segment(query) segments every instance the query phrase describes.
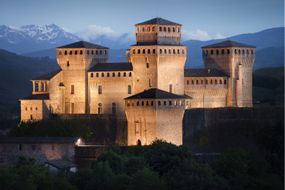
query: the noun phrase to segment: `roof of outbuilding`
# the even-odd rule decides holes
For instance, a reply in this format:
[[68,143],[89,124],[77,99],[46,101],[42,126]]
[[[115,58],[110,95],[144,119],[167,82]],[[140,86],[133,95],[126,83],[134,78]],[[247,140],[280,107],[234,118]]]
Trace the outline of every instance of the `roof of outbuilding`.
[[183,95],[179,95],[168,92],[155,88],[150,88],[152,89],[149,89],[134,95],[126,98],[124,99],[181,99],[190,98],[189,96]]
[[255,48],[255,46],[241,43],[229,40],[225,40],[227,41],[224,41],[217,43],[204,46],[201,48],[215,48],[230,47],[244,47]]
[[32,137],[1,137],[0,140],[0,144],[20,144],[18,143],[27,144],[35,144],[52,143],[73,143],[77,140],[76,139],[75,137],[34,137],[30,136]]
[[83,41],[79,41],[74,43],[68,44],[57,48],[88,48],[103,49],[109,49],[108,47],[100,46],[102,45],[94,44],[89,42]]
[[56,70],[46,74],[33,78],[32,80],[50,80],[51,79],[57,74],[61,71],[61,69],[57,69],[59,70]]
[[187,77],[228,77],[228,75],[222,71],[214,68],[188,68],[190,69],[185,69],[184,72],[184,76]]
[[145,25],[150,24],[165,25],[181,25],[181,24],[170,21],[162,18],[157,17],[152,19],[151,19],[144,22],[142,22],[135,25]]
[[133,69],[132,63],[128,62],[123,63],[121,62],[119,63],[98,63],[94,65],[94,66],[89,69],[89,72],[104,71],[132,71]]
[[45,100],[49,99],[49,94],[32,94],[32,95],[19,99],[21,100]]

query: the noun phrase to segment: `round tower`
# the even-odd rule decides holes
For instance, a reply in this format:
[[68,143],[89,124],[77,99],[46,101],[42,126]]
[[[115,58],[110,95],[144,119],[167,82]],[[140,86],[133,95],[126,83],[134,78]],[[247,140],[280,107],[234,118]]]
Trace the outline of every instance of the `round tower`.
[[255,46],[240,43],[232,41],[225,41],[220,43],[210,45],[202,47],[203,55],[203,60],[206,68],[215,68],[224,71],[229,77],[228,83],[227,106],[234,107],[252,107],[252,75],[253,67],[255,59]]

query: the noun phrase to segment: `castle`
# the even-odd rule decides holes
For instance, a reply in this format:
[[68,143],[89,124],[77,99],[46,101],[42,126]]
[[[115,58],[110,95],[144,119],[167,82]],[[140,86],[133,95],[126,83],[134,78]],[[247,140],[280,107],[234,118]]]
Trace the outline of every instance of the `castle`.
[[136,31],[136,43],[126,50],[126,63],[108,63],[108,48],[103,46],[81,41],[56,48],[56,56],[60,70],[32,79],[33,89],[32,95],[20,100],[21,121],[38,120],[48,118],[51,113],[56,114],[111,114],[126,117],[128,122],[128,145],[149,144],[156,139],[162,139],[178,145],[182,144],[182,121],[185,109],[198,108],[237,107],[252,107],[252,72],[255,56],[255,47],[232,41],[227,41],[202,47],[203,57],[205,68],[201,69],[185,69],[187,47],[181,44],[181,25],[161,18],[155,18],[135,25]]

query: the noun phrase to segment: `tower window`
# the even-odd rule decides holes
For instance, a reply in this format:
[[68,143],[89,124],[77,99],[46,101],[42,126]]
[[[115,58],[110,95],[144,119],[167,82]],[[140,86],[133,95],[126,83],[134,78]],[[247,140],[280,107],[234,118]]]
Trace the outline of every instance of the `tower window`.
[[205,80],[205,84],[208,84],[208,80]]
[[130,73],[129,71],[129,77],[133,76],[132,75],[131,71]]
[[147,53],[150,54],[150,49],[148,49]]
[[152,27],[152,31],[155,31],[155,27]]
[[176,52],[174,48],[173,50],[173,54],[176,54]]
[[143,49],[142,54],[145,54],[145,49]]
[[138,49],[138,54],[140,54],[140,49]]
[[83,53],[82,49],[81,51],[80,49],[80,55],[84,54]]
[[189,80],[187,80],[187,85],[189,85]]
[[186,51],[182,50],[182,54],[186,53],[184,52]]
[[191,80],[191,84],[194,85],[194,80]]
[[69,55],[72,55],[72,51],[71,52],[70,50]]
[[71,94],[74,94],[75,88],[74,90],[74,85],[71,85]]
[[113,71],[112,76],[113,77],[115,77],[115,73]]
[[222,84],[222,80],[218,81],[221,83],[219,84]]
[[169,84],[169,92],[172,93],[173,89],[173,88],[172,84]]
[[230,54],[230,50],[228,48],[227,50],[227,54]]
[[160,49],[160,54],[162,54],[162,49]]
[[225,78],[224,80],[224,84],[227,84],[227,82]]
[[96,73],[96,77],[99,77],[99,73]]
[[211,55],[213,55],[213,50],[210,51]]
[[158,100],[158,106],[162,105],[161,104],[160,100],[159,102]]
[[155,54],[155,49],[153,49],[153,54]]
[[159,31],[161,32],[162,31],[162,27],[159,27]]
[[252,49],[251,52],[252,55],[254,53]]
[[67,63],[67,67],[71,66],[70,65],[68,60]]
[[123,76],[126,77],[126,72],[125,73],[124,71]]
[[150,27],[147,27],[147,31],[150,32]]
[[199,80],[196,80],[196,84],[199,84]]
[[175,27],[173,27],[173,32],[175,32]]
[[165,107],[167,104],[167,102],[166,101],[163,102],[164,104]]
[[89,55],[89,50],[86,51],[87,55]]
[[91,52],[92,56],[94,53],[93,49]]
[[217,80],[215,80],[215,84],[217,84]]
[[60,50],[58,54],[61,55],[62,55],[62,52]]
[[219,55],[219,50],[216,50],[216,54]]
[[132,92],[132,90],[131,85],[128,85],[128,94],[131,94]]
[[167,30],[165,26],[164,28],[164,32],[168,31]]
[[164,48],[164,53],[167,54],[167,50],[165,49]]
[[104,73],[101,73],[101,77],[104,77]]
[[241,54],[240,48],[238,51],[238,54]]
[[178,48],[177,53],[180,54],[180,50]]
[[100,84],[98,87],[98,94],[102,94],[102,86]]
[[171,30],[169,26],[168,28],[168,32],[171,32]]
[[92,72],[90,76],[91,76],[92,79],[93,77],[93,73]]
[[67,55],[67,51],[66,52],[65,50],[64,55]]
[[133,54],[135,54],[135,48],[133,51]]
[[118,74],[118,77],[122,76],[121,75],[120,71]]
[[149,68],[149,63],[146,63],[146,68]]
[[221,54],[224,54],[224,49],[222,49]]
[[77,51],[75,51],[75,55],[77,55]]

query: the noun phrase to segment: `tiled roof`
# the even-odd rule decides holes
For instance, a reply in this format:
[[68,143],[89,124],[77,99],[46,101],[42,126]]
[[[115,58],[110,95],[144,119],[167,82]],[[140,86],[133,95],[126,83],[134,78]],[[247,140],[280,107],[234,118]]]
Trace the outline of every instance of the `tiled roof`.
[[155,88],[150,88],[152,89],[149,89],[134,95],[126,98],[124,99],[181,99],[190,98],[190,97],[183,95],[185,96],[175,94],[168,92]]
[[182,25],[178,23],[176,23],[162,18],[156,17],[158,18],[155,18],[148,20],[147,21],[136,24],[137,25],[143,25],[150,24],[165,25]]
[[38,77],[33,78],[32,80],[50,80],[52,78],[62,70],[60,69],[57,70],[46,74],[45,74]]
[[27,97],[22,98],[19,100],[45,100],[49,99],[49,94],[33,94]]
[[90,71],[88,72],[96,71],[94,72],[99,71],[131,71],[133,70],[132,63],[127,62],[123,63],[119,62],[121,63],[98,63],[94,65],[96,66],[94,66],[88,70]]
[[59,47],[57,48],[88,48],[103,49],[109,49],[108,47],[100,46],[102,45],[94,44],[89,42],[83,41],[79,41],[74,43],[73,43]]
[[205,46],[201,47],[204,48],[214,48],[229,47],[244,47],[255,48],[255,46],[250,45],[237,42],[229,40],[225,41],[218,43]]
[[184,76],[187,77],[228,77],[228,75],[222,71],[217,69],[211,68],[212,69],[208,68],[192,68],[188,69],[185,69],[184,72]]
[[74,143],[76,140],[76,138],[72,137],[34,137],[30,136],[32,137],[1,137],[0,140],[0,144],[17,144],[21,143],[26,144],[33,144],[50,143]]

